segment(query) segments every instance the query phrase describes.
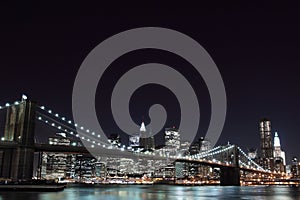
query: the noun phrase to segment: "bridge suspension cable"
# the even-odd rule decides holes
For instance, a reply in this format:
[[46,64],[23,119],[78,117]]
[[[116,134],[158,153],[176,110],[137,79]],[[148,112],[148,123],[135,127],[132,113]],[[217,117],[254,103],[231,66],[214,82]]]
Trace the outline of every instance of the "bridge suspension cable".
[[[38,120],[60,131],[64,132],[81,139],[86,141],[90,143],[92,148],[97,146],[102,148],[109,149],[121,150],[122,151],[126,150],[130,151],[134,153],[134,150],[124,145],[120,148],[118,147],[114,147],[107,141],[102,141],[100,135],[95,133],[95,132],[81,126],[75,123],[71,120],[67,119],[58,113],[54,114],[52,110],[44,108],[46,106],[37,106],[41,110],[37,111],[37,118]],[[190,156],[185,156],[185,158],[190,159],[201,159],[209,157],[220,154],[233,148],[236,145],[227,145],[226,147],[222,146],[218,146],[214,148],[204,152]],[[266,171],[259,165],[254,161],[239,147],[237,147],[238,151],[252,164],[259,170]],[[166,158],[166,156],[158,156],[154,154],[149,152],[141,154],[149,154],[150,157],[153,154],[153,156],[162,158]],[[249,165],[239,159],[239,163],[243,166],[249,168]],[[176,159],[181,157],[172,156],[171,158]],[[10,104],[6,104],[5,107],[6,108],[10,106]]]
[[259,165],[248,156],[240,147],[237,147],[237,148],[242,155],[247,158],[248,162],[249,160],[250,162],[251,163],[257,167],[257,169],[261,170],[266,171],[264,168]]
[[[60,115],[58,114],[53,114],[51,110],[46,110],[44,106],[39,106],[39,107],[44,113],[37,111],[35,112],[38,114],[37,119],[40,121],[44,122],[44,123],[57,129],[57,130],[65,132],[71,135],[91,143],[91,147],[94,147],[94,145],[102,146],[103,147],[109,146],[109,145],[108,141],[102,141],[100,138],[100,134],[97,134],[93,131],[88,130],[90,129],[86,129],[82,126],[79,126],[71,121],[72,120],[68,120],[64,117],[60,117]],[[78,127],[80,128],[75,128]]]

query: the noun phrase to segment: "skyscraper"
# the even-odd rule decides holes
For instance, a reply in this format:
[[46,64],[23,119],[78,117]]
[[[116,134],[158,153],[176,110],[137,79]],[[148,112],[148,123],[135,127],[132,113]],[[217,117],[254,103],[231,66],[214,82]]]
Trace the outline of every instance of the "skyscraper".
[[140,146],[146,150],[154,150],[155,146],[154,141],[154,137],[150,135],[152,134],[149,132],[148,134],[144,123],[143,121],[140,128]]
[[146,133],[146,128],[144,123],[143,121],[140,128],[140,133],[143,134],[141,133]]
[[285,158],[285,153],[281,148],[280,139],[277,132],[275,132],[274,141],[274,156],[275,166],[274,166],[276,171],[279,172],[284,172],[285,170],[286,161]]
[[293,157],[292,162],[291,168],[291,172],[292,178],[299,178],[299,165],[297,157]]
[[140,139],[139,135],[135,134],[137,135],[130,136],[129,139],[129,146],[133,148],[138,148],[140,145]]
[[200,137],[198,140],[191,145],[190,150],[191,155],[197,154],[203,152],[207,151],[211,149],[211,145],[210,141],[206,140],[205,139],[204,137]]
[[261,156],[261,164],[263,168],[273,171],[274,167],[273,145],[272,140],[271,128],[271,124],[270,120],[266,119],[262,119],[259,124],[260,132],[260,138]]
[[[42,162],[40,167],[41,173],[41,177],[47,179],[53,179],[58,178],[67,177],[67,173],[70,177],[74,176],[74,171],[71,169],[75,167],[71,164],[75,161],[75,156],[71,154],[67,154],[62,152],[43,152],[42,155]],[[57,133],[53,136],[48,138],[48,142],[50,145],[54,145],[69,146],[71,142],[69,138],[66,137],[66,133]]]
[[180,134],[178,129],[174,127],[170,128],[166,128],[165,131],[165,145],[168,150],[170,153],[170,155],[176,155],[177,152],[180,148]]

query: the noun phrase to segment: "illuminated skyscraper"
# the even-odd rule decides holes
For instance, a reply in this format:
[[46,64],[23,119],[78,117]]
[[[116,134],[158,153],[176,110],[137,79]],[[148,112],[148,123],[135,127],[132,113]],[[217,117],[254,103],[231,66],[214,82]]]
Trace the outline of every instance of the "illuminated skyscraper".
[[279,172],[284,172],[285,170],[286,161],[285,158],[285,153],[281,148],[280,139],[277,132],[275,132],[274,141],[274,152],[275,166],[275,170]]
[[299,165],[297,157],[293,157],[292,162],[291,168],[291,172],[292,178],[299,178]]
[[[65,177],[70,176],[74,176],[74,172],[73,174],[71,169],[75,167],[71,163],[75,161],[75,156],[61,152],[43,152],[42,155],[41,171],[41,177],[47,179],[52,179]],[[69,138],[66,137],[66,133],[57,133],[53,136],[48,138],[48,144],[53,145],[70,146],[71,142]]]
[[146,128],[144,122],[142,122],[140,129],[141,134],[144,133],[146,133]]
[[272,170],[273,172],[274,166],[273,147],[271,129],[271,122],[267,119],[262,119],[260,122],[259,126],[260,130],[260,138],[261,156],[261,164],[265,169]]
[[136,134],[134,135],[129,137],[129,146],[133,148],[136,148],[140,146],[140,138],[138,134]]
[[280,141],[280,139],[277,132],[275,132],[274,143],[274,155],[275,159],[277,157],[281,157],[283,160],[283,164],[286,165],[286,162],[285,153],[286,152],[282,151]]
[[165,131],[165,145],[168,150],[171,156],[172,155],[176,155],[176,154],[180,148],[180,134],[178,129],[174,127],[170,128],[166,128]]
[[165,131],[165,145],[168,146],[172,147],[176,149],[179,149],[180,147],[180,134],[178,129],[174,127],[170,128],[166,128]]
[[140,146],[145,150],[154,150],[155,146],[154,142],[154,138],[151,134],[151,131],[147,133],[147,132],[144,122],[142,122],[140,129]]
[[190,150],[191,155],[197,154],[203,152],[207,151],[211,149],[211,143],[203,137],[200,137],[198,140],[191,145]]

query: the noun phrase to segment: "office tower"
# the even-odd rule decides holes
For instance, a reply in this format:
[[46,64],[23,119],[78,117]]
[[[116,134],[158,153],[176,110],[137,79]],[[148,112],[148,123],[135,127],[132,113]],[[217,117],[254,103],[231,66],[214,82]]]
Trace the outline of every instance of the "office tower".
[[189,151],[191,156],[192,155],[199,154],[200,153],[200,149],[201,143],[200,139],[198,140],[193,143],[192,142],[192,146],[191,144]]
[[[43,152],[42,156],[41,173],[42,178],[49,179],[61,178],[70,177],[74,177],[75,173],[74,167],[74,162],[76,159],[74,155],[70,154],[55,152]],[[69,138],[67,138],[65,133],[57,133],[53,136],[48,138],[48,143],[51,145],[70,146],[71,142]]]
[[170,128],[166,128],[165,131],[165,145],[168,146],[172,147],[176,149],[179,149],[180,147],[180,134],[178,129],[174,127]]
[[192,144],[190,148],[190,154],[192,155],[207,151],[211,149],[211,143],[203,137],[200,137],[197,141]]
[[190,147],[190,142],[186,141],[185,142],[181,142],[180,147],[180,154],[181,156],[185,156],[190,155],[189,149]]
[[151,150],[151,151],[155,149],[155,144],[154,137],[152,136],[147,137],[149,138],[141,138],[141,145],[144,149],[145,150]]
[[299,178],[299,165],[297,157],[293,157],[292,162],[291,168],[291,172],[292,178]]
[[165,145],[168,150],[171,156],[172,155],[176,155],[178,150],[180,149],[180,134],[178,129],[174,127],[170,128],[166,128],[165,131]]
[[285,167],[286,163],[285,158],[285,153],[281,148],[280,139],[277,132],[275,132],[274,141],[274,159],[275,165],[274,167],[277,172],[285,172]]
[[203,152],[207,151],[211,149],[211,145],[210,141],[206,140],[204,140],[206,139],[202,137],[201,139],[200,152],[200,153]]
[[140,138],[138,134],[136,134],[134,135],[129,137],[129,146],[133,148],[138,148],[140,145]]
[[274,141],[274,155],[275,159],[277,157],[281,157],[283,160],[283,164],[286,165],[285,152],[281,149],[281,145],[279,136],[277,132],[275,132]]
[[260,138],[261,156],[261,164],[263,168],[269,170],[273,171],[274,170],[274,166],[273,147],[271,129],[271,122],[267,119],[262,119],[259,124],[260,132]]
[[101,178],[103,181],[106,177],[106,172],[107,174],[106,165],[105,163],[100,161],[101,160],[99,160],[95,162],[95,176]]
[[143,121],[140,128],[140,132],[141,134],[146,133],[146,127]]
[[145,150],[152,150],[150,151],[154,150],[155,146],[154,142],[154,138],[151,134],[151,132],[150,130],[147,134],[147,132],[144,122],[142,122],[140,129],[140,147],[144,149]]

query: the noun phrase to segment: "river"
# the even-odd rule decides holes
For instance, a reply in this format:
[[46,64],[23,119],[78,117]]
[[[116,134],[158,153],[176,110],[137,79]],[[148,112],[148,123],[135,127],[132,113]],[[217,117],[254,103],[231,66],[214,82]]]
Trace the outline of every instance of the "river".
[[77,187],[67,188],[63,191],[59,192],[0,192],[0,200],[78,200],[76,199],[85,200],[95,200],[99,199],[116,200],[141,200],[139,199],[171,200],[180,199],[178,200],[188,199],[190,200],[197,199],[255,199],[259,200],[264,199],[281,200],[300,199],[300,188],[296,187],[282,186],[243,186],[239,187],[231,186],[223,187],[225,186],[190,186],[192,187],[184,186],[160,185],[107,185],[109,186],[87,187],[81,188]]

